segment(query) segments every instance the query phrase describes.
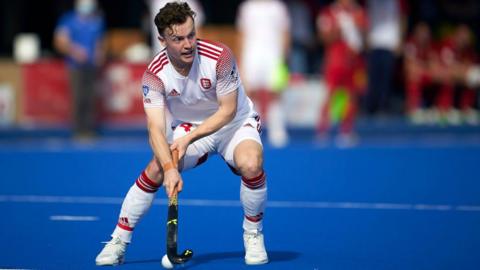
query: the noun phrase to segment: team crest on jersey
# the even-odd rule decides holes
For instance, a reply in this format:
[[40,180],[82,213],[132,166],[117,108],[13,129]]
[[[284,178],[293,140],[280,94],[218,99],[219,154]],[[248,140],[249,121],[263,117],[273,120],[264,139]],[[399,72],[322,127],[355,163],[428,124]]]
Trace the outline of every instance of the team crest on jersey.
[[201,78],[200,82],[203,89],[207,90],[211,88],[212,84],[210,79],[206,78]]
[[142,87],[144,96],[148,96],[147,95],[149,92],[149,87],[147,85],[143,85]]

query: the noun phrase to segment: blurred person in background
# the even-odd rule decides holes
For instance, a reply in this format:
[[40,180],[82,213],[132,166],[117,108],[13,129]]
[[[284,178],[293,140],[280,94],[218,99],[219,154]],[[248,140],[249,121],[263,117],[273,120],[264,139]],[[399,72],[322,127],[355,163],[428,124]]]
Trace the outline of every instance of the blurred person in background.
[[432,101],[435,93],[438,87],[433,77],[434,70],[439,68],[434,66],[435,48],[430,28],[428,24],[424,22],[419,22],[414,25],[412,33],[407,39],[404,48],[404,67],[406,94],[406,110],[410,121],[414,124],[423,124],[432,121],[430,120]]
[[281,101],[281,95],[288,82],[288,70],[285,63],[289,52],[290,38],[290,17],[285,3],[277,0],[247,0],[240,5],[237,17],[237,25],[240,35],[240,69],[248,94],[259,108],[262,117],[266,118],[268,140],[273,147],[284,147],[288,142],[288,134],[286,130],[285,115]]
[[448,124],[456,125],[464,123],[475,125],[479,123],[478,113],[476,109],[476,93],[474,88],[467,82],[467,74],[470,68],[478,63],[478,58],[473,45],[473,35],[471,30],[467,24],[461,24],[456,26],[452,34],[442,41],[439,50],[439,59],[441,69],[437,76],[441,81],[443,86],[439,98],[439,108],[441,118],[446,120]]
[[103,16],[97,9],[97,2],[94,0],[75,0],[75,9],[61,16],[55,29],[54,34],[54,45],[57,50],[65,56],[68,66],[74,106],[73,111],[74,132],[76,137],[81,138],[88,138],[95,135],[96,119],[96,83],[99,69],[104,60],[104,49],[103,42],[105,27]]
[[[180,2],[186,2],[192,9],[196,15],[195,20],[195,24],[197,36],[201,37],[201,30],[203,25],[205,21],[205,14],[201,2],[196,0],[183,0]],[[169,2],[171,2],[175,0],[146,0],[150,10],[150,17],[152,22],[159,10],[165,6]],[[158,31],[154,24],[148,24],[151,25],[152,50],[152,55],[158,54],[163,47],[159,41],[158,43],[159,34],[158,36]]]
[[289,59],[288,59],[290,75],[290,80],[292,83],[305,81],[305,76],[308,72],[309,60],[309,53],[315,45],[313,24],[312,23],[312,18],[310,9],[305,0],[289,0],[286,1],[289,12],[290,10],[291,25],[294,25],[296,31],[291,31],[291,45]]
[[359,94],[364,90],[365,82],[364,60],[362,54],[364,50],[364,37],[367,27],[367,18],[364,9],[353,0],[337,0],[319,12],[316,23],[318,35],[325,47],[324,70],[324,75],[327,91],[326,103],[321,107],[319,119],[317,126],[317,140],[321,141],[325,140],[332,123],[339,122],[339,132],[336,141],[339,146],[350,146],[356,143],[357,138],[354,132],[354,123],[357,115],[358,99]]
[[366,109],[368,114],[372,115],[380,112],[384,113],[388,111],[389,107],[389,98],[393,88],[393,82],[396,64],[396,58],[401,49],[402,37],[402,13],[400,0],[367,0],[367,9],[369,24],[367,36],[368,52],[367,68],[368,80],[368,89],[366,95]]

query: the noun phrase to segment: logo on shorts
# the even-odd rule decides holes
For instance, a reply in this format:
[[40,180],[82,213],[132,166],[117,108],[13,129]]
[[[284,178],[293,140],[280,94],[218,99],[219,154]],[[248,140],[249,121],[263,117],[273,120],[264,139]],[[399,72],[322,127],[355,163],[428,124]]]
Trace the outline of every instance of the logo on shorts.
[[204,88],[206,90],[210,89],[212,85],[211,82],[211,80],[207,78],[202,78],[200,81],[202,88]]
[[170,96],[180,96],[180,93],[175,89],[174,89],[167,95]]
[[147,85],[143,85],[142,87],[144,96],[148,96],[147,95],[149,92],[149,87]]

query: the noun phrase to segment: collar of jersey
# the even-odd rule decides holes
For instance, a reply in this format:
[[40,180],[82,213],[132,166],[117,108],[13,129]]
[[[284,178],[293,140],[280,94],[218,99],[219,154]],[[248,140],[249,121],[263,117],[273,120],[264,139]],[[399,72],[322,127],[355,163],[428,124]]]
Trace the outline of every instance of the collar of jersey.
[[173,65],[173,63],[170,58],[167,51],[166,54],[171,64],[172,65],[168,65],[172,70],[173,73],[176,78],[181,79],[185,79],[189,78],[190,74],[194,68],[197,64],[198,58],[198,50],[199,49],[195,48],[194,56],[194,60],[187,76],[184,76],[177,71]]

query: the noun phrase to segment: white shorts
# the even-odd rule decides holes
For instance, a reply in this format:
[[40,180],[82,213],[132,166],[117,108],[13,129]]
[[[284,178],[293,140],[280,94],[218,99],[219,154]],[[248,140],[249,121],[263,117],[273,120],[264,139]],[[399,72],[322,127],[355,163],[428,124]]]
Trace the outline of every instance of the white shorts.
[[[236,170],[236,165],[234,161],[234,151],[237,145],[238,145],[245,140],[253,140],[262,145],[260,136],[261,130],[261,125],[259,117],[249,117],[244,122],[229,129],[223,129],[196,141],[188,146],[186,153],[179,165],[180,170],[183,171],[196,167],[206,161],[209,155],[219,153],[232,170]],[[173,138],[171,138],[170,142],[192,131],[196,127],[192,124],[188,123],[178,123],[176,126],[174,123],[173,132]]]

